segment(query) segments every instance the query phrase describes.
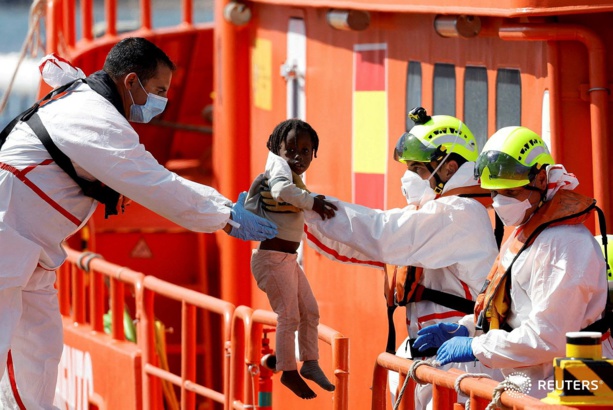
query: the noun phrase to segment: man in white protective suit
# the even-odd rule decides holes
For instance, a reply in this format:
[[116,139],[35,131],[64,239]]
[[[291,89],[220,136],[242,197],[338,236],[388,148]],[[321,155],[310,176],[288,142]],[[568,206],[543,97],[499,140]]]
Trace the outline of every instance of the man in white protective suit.
[[[441,322],[456,321],[472,310],[476,298],[498,251],[492,225],[486,206],[491,204],[489,193],[479,187],[473,176],[474,162],[478,155],[477,143],[469,128],[457,118],[445,115],[428,116],[423,108],[419,107],[412,110],[409,117],[417,124],[399,139],[394,152],[395,159],[408,167],[402,179],[402,189],[409,205],[403,209],[378,210],[327,198],[339,208],[335,218],[323,222],[316,213],[305,212],[308,240],[319,252],[339,261],[348,260],[359,261],[371,266],[376,261],[394,265],[416,267],[415,284],[421,291],[415,293],[406,306],[408,337],[395,351],[401,357],[420,359],[431,356],[436,352],[417,353],[412,345],[424,327]],[[431,385],[422,385],[416,389],[416,408],[426,408],[431,398]],[[486,372],[478,363],[453,366],[469,372]],[[390,388],[394,394],[398,381],[398,374],[390,372]],[[462,300],[462,304],[450,303],[450,299]],[[392,340],[391,353],[395,347]]]
[[500,369],[505,376],[522,376],[528,389],[524,393],[542,399],[552,388],[553,358],[566,356],[566,332],[593,331],[602,333],[602,352],[605,357],[612,358],[613,348],[610,332],[610,318],[604,315],[607,298],[607,277],[605,263],[601,248],[583,222],[594,212],[595,200],[572,191],[578,184],[577,178],[554,160],[540,136],[525,127],[505,127],[496,132],[487,142],[475,165],[475,177],[480,179],[480,186],[491,191],[495,211],[506,225],[516,227],[502,246],[499,257],[488,276],[487,286],[477,300],[474,314],[463,317],[450,334],[434,327],[425,328],[414,344],[421,349],[439,347],[437,359],[441,364],[478,361],[489,368]]
[[[162,50],[144,38],[126,38],[117,43],[108,53],[103,69],[84,79],[81,72],[58,58],[42,71],[44,79],[46,69],[60,68],[60,75],[49,75],[52,87],[71,84],[57,89],[36,111],[32,109],[9,124],[1,139],[0,162],[0,374],[2,381],[0,409],[52,409],[58,369],[63,343],[62,325],[54,283],[56,270],[67,258],[61,242],[85,225],[100,201],[105,204],[107,215],[117,214],[117,205],[123,200],[120,194],[191,230],[202,232],[224,231],[243,240],[262,240],[276,236],[276,225],[243,210],[244,195],[234,204],[212,188],[186,180],[164,168],[144,148],[129,121],[146,123],[164,110],[175,65]],[[40,136],[47,133],[52,144],[67,157],[77,174],[71,176],[54,160]]]

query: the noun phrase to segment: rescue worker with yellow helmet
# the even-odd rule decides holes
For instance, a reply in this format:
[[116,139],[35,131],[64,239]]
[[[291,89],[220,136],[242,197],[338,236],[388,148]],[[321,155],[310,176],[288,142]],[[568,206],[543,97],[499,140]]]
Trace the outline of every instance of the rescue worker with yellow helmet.
[[517,371],[531,379],[530,395],[543,398],[548,392],[545,382],[553,377],[553,357],[565,357],[565,333],[583,330],[598,330],[603,332],[603,354],[612,358],[613,348],[607,323],[602,319],[607,297],[607,280],[604,259],[598,243],[583,223],[595,208],[595,200],[573,192],[579,181],[561,165],[556,164],[543,140],[527,127],[503,127],[488,140],[475,165],[475,175],[482,187],[491,191],[494,209],[506,225],[516,227],[505,242],[477,301],[474,314],[466,316],[452,332],[442,332],[439,327],[432,326],[423,330],[415,345],[422,349],[440,346],[436,357],[440,364],[478,360],[489,368],[501,369],[504,376]]
[[[378,210],[329,198],[338,208],[335,218],[322,222],[315,213],[305,212],[307,237],[313,247],[333,260],[379,267],[385,264],[417,267],[415,285],[424,292],[416,292],[406,307],[408,338],[398,348],[397,354],[406,357],[413,357],[412,342],[423,327],[443,321],[457,321],[470,311],[498,251],[490,217],[482,200],[492,201],[488,191],[481,189],[473,177],[473,168],[479,152],[475,138],[466,124],[454,117],[445,115],[430,116],[420,107],[412,110],[410,116],[417,124],[400,137],[394,149],[394,158],[406,166],[407,170],[402,178],[402,186],[408,205],[402,209]],[[416,408],[425,407],[432,395],[426,386],[416,398]],[[469,304],[468,310],[447,303],[452,299],[462,299]],[[475,369],[474,364],[453,366],[466,371]],[[388,344],[388,351],[396,351],[396,341],[394,337]],[[426,298],[422,295],[437,292],[441,298]],[[479,366],[476,371],[487,371]]]
[[[473,162],[477,159],[478,151],[476,140],[468,127],[461,121],[454,117],[446,115],[429,116],[422,107],[412,109],[409,115],[416,125],[400,137],[394,149],[394,160],[407,165],[407,172],[403,178],[403,192],[409,204],[419,205],[442,193],[446,183],[450,180],[460,166],[469,161]],[[426,190],[425,195],[421,195],[421,189],[417,190],[417,195],[413,195],[416,190],[407,187],[412,184],[419,186],[431,185],[432,191]],[[414,198],[421,198],[419,202],[415,204]],[[424,182],[418,182],[417,177]]]

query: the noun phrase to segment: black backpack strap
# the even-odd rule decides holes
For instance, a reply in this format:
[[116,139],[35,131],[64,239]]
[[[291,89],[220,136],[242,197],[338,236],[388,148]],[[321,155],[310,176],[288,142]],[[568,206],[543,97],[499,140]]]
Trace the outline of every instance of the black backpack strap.
[[0,133],[0,150],[7,138],[10,133],[17,124],[23,117],[28,116],[28,117],[38,110],[39,106],[39,102],[34,104],[34,105],[23,112],[10,121]]
[[604,213],[601,208],[595,205],[595,209],[598,215],[599,223],[599,229],[600,229],[603,248],[607,272],[610,268],[608,256],[608,249],[607,251],[608,244],[608,240],[606,232],[606,221]]
[[[453,294],[423,287],[422,285],[417,285],[422,287],[415,292],[418,300],[411,299],[408,303],[427,300],[448,308],[456,310],[466,314],[470,314],[474,312],[475,301],[469,300]],[[393,319],[393,315],[397,305],[395,304],[391,306],[388,304],[387,308],[388,330],[388,334],[386,348],[387,353],[395,354],[396,352],[395,346],[396,340],[396,336],[395,325]],[[418,356],[429,356],[436,353],[428,354],[421,352]]]
[[71,161],[53,142],[48,132],[42,123],[39,116],[35,113],[25,120],[27,123],[43,144],[53,159],[69,176],[83,188],[83,179],[78,176]]
[[386,353],[396,354],[396,335],[395,326],[393,318],[393,315],[397,305],[389,306],[388,304],[387,308],[388,330],[388,334],[386,348]]
[[[610,297],[610,293],[607,287],[607,299],[605,309],[601,318],[597,320],[580,331],[595,331],[604,334],[609,330],[613,328],[613,304]],[[599,223],[599,227],[601,234],[604,255],[606,266],[606,271],[607,273],[610,267],[608,261],[608,253],[607,248],[608,244],[608,240],[606,232],[606,222],[603,210],[596,206],[595,209],[598,215]],[[608,276],[607,278],[607,284],[608,282]]]
[[470,314],[474,313],[475,301],[464,298],[453,294],[424,287],[420,295],[420,300],[427,300],[448,308],[456,310],[466,314]]
[[33,114],[37,112],[41,104],[42,103],[50,99],[58,94],[63,92],[72,86],[75,82],[80,81],[85,81],[81,79],[77,79],[55,89],[50,92],[44,97],[35,103],[30,107],[15,117],[12,121],[8,123],[5,127],[0,133],[0,148],[2,147],[8,136],[13,129],[19,121],[27,121]]
[[25,120],[43,144],[57,165],[61,167],[81,188],[85,195],[93,198],[105,205],[105,219],[109,216],[118,214],[117,207],[120,194],[98,181],[89,181],[78,176],[71,161],[53,142],[48,132],[42,123],[38,115],[34,112]]
[[111,215],[118,215],[117,206],[120,194],[98,181],[88,181],[78,176],[70,160],[53,142],[50,136],[41,121],[38,115],[36,114],[41,104],[72,87],[76,82],[81,81],[85,82],[85,79],[77,79],[59,87],[53,90],[26,110],[14,118],[0,133],[0,149],[13,129],[20,120],[26,122],[41,141],[53,159],[81,188],[86,196],[94,198],[105,205],[105,218]]
[[500,249],[504,235],[504,224],[501,219],[496,212],[494,212],[495,220],[495,227],[494,232],[497,245],[498,249],[500,250]]

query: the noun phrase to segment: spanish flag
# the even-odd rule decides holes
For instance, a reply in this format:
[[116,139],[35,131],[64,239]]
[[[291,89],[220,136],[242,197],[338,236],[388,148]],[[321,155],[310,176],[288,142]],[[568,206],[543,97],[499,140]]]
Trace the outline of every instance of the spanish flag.
[[353,202],[359,204],[373,208],[385,209],[385,177],[388,155],[388,120],[386,70],[386,56],[387,46],[384,42],[374,44],[355,44],[354,49],[354,76],[353,99],[352,144]]

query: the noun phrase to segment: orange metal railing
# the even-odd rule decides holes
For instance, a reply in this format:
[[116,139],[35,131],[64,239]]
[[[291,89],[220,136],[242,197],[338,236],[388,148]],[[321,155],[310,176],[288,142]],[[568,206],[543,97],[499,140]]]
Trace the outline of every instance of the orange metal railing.
[[[180,400],[182,409],[196,409],[196,394],[213,400],[224,405],[228,396],[229,386],[227,382],[227,377],[224,376],[223,391],[219,392],[200,384],[196,383],[196,356],[197,352],[196,331],[198,326],[196,322],[196,310],[200,309],[220,315],[222,319],[222,335],[223,346],[229,345],[231,332],[231,322],[234,310],[234,305],[216,298],[163,281],[152,276],[145,276],[143,283],[145,289],[144,296],[144,309],[146,317],[153,318],[154,304],[154,297],[158,295],[181,302],[182,307],[181,318],[181,374],[177,375],[158,366],[154,348],[155,342],[153,326],[143,325],[142,334],[145,334],[146,342],[141,344],[143,357],[143,390],[144,408],[149,409],[164,408],[150,398],[159,397],[157,393],[159,386],[155,379],[166,380],[179,387],[181,391]],[[226,352],[222,371],[225,375],[229,367],[230,352]]]
[[[241,306],[236,308],[228,302],[142,274],[106,261],[99,255],[88,252],[78,252],[66,247],[68,260],[58,271],[57,285],[61,314],[76,324],[90,326],[93,331],[103,335],[104,331],[102,318],[108,303],[112,313],[111,339],[119,341],[125,340],[123,325],[124,300],[126,296],[126,285],[132,289],[135,300],[135,317],[137,324],[137,341],[142,357],[142,386],[136,386],[135,392],[143,392],[139,401],[145,409],[164,409],[160,391],[161,381],[167,381],[180,388],[181,409],[196,409],[196,394],[223,404],[224,410],[254,408],[259,372],[253,370],[260,365],[260,343],[263,326],[276,327],[276,315],[272,312]],[[223,387],[221,392],[196,383],[196,357],[198,350],[196,338],[197,308],[222,317],[221,347],[222,363]],[[181,374],[175,374],[158,366],[158,359],[155,352],[154,317],[154,301],[155,297],[164,297],[181,302]],[[348,409],[349,357],[349,338],[324,325],[319,325],[319,339],[331,346],[335,388],[333,404],[335,410]],[[427,366],[419,366],[414,373],[420,381],[433,384],[433,409],[455,409],[459,406],[454,388],[455,382],[463,372],[456,370],[444,371]],[[382,352],[377,359],[373,376],[372,410],[383,410],[387,409],[387,371],[392,370],[400,373],[400,386],[404,383],[413,361]],[[472,410],[483,410],[491,402],[497,382],[488,379],[464,378],[460,384],[461,392],[470,397]],[[527,396],[520,397],[503,393],[501,403],[517,410],[571,410],[571,407],[546,405],[538,400]],[[413,410],[415,381],[410,379],[399,408]],[[106,338],[100,343],[108,343]]]
[[[145,410],[164,409],[160,384],[168,382],[180,389],[180,409],[196,409],[196,395],[207,398],[223,405],[224,409],[251,407],[255,405],[253,398],[258,377],[243,370],[252,365],[258,365],[260,360],[259,343],[262,333],[262,326],[276,326],[276,315],[270,311],[253,310],[245,306],[234,307],[231,303],[139,273],[104,260],[101,255],[65,248],[68,256],[66,263],[58,270],[57,285],[61,314],[76,325],[88,325],[92,332],[86,336],[90,339],[98,339],[101,344],[108,344],[108,337],[104,331],[103,316],[107,309],[111,309],[111,339],[125,342],[123,319],[127,286],[131,289],[130,295],[134,297],[134,317],[137,324],[137,343],[141,356],[136,365],[142,368],[142,386],[135,386],[135,391],[142,396],[137,400]],[[155,301],[162,298],[181,302],[181,358],[179,375],[161,367],[155,347],[154,312]],[[223,356],[221,369],[215,369],[223,374],[222,390],[218,391],[197,383],[197,354],[199,350],[196,335],[199,325],[197,310],[221,316],[221,332],[214,332],[210,326],[207,331],[217,337],[222,350],[216,353]],[[319,339],[331,346],[336,388],[333,401],[335,410],[348,409],[348,387],[349,339],[325,325],[319,325]],[[245,387],[245,404],[235,399],[241,386]],[[244,369],[237,360],[238,352],[244,352],[245,365]],[[97,360],[114,360],[106,356]],[[244,324],[241,331],[237,331],[240,323]],[[95,361],[95,351],[91,352]]]
[[[93,331],[104,333],[103,317],[108,297],[111,311],[111,337],[115,340],[124,341],[125,337],[123,326],[123,314],[125,306],[125,284],[132,286],[137,301],[141,299],[144,274],[105,261],[100,255],[89,252],[79,252],[69,248],[65,248],[68,255],[67,262],[58,270],[57,279],[58,294],[61,314],[66,317],[70,317],[75,324],[90,324]],[[142,310],[137,305],[135,320],[141,320],[139,314]],[[108,292],[105,283],[105,277],[108,278]]]
[[[131,285],[134,290],[135,304],[135,320],[137,324],[137,342],[142,355],[142,387],[137,387],[136,392],[142,391],[142,406],[146,409],[164,409],[160,388],[161,381],[167,381],[180,387],[180,404],[182,409],[196,409],[196,394],[225,404],[229,389],[229,373],[230,351],[218,352],[224,356],[222,370],[224,374],[223,391],[217,391],[196,383],[196,357],[198,350],[196,339],[196,310],[200,309],[220,315],[222,319],[222,346],[229,346],[231,325],[234,308],[233,304],[131,270],[103,260],[100,255],[89,252],[78,252],[66,247],[68,255],[67,261],[58,271],[57,287],[61,313],[75,324],[83,325],[88,324],[94,332],[104,335],[103,317],[107,303],[111,310],[112,340],[125,340],[123,321],[125,285]],[[181,367],[180,374],[175,374],[158,366],[158,358],[155,351],[154,302],[156,296],[178,301],[182,304],[181,321]],[[109,292],[106,288],[105,280],[109,285]]]
[[[463,409],[465,405],[457,403],[457,394],[454,387],[457,379],[465,373],[457,369],[452,369],[445,371],[425,365],[416,367],[415,376],[420,382],[433,384],[433,396],[432,409]],[[414,362],[388,353],[382,353],[377,357],[373,378],[372,410],[385,410],[387,406],[387,398],[389,394],[387,387],[388,370],[399,372],[399,388],[403,385]],[[470,410],[485,410],[492,400],[494,389],[498,386],[498,382],[485,378],[478,378],[466,377],[460,383],[460,391],[470,398]],[[511,395],[505,392],[501,395],[501,403],[509,408],[516,410],[572,410],[577,408],[546,404],[537,399],[523,395]],[[415,410],[414,395],[416,384],[415,380],[410,379],[399,406],[400,410]]]
[[[233,319],[231,349],[233,353],[230,365],[230,378],[232,382],[230,386],[229,396],[232,409],[256,408],[257,387],[260,375],[259,370],[261,356],[260,351],[260,344],[263,326],[276,327],[277,321],[276,316],[273,312],[261,310],[253,310],[245,306],[238,306]],[[348,409],[349,359],[349,339],[338,332],[324,325],[320,324],[318,328],[319,339],[332,347],[332,362],[334,377],[333,383],[336,387],[333,396],[333,409],[338,410]],[[243,355],[239,353],[243,339],[239,338],[241,328],[239,327],[241,323],[245,335]],[[245,356],[242,364],[239,360],[240,356]],[[242,387],[243,393],[239,393]]]
[[[76,9],[74,0],[47,0],[46,39],[47,53],[61,53],[68,56],[77,44],[76,25]],[[93,0],[81,0],[81,15],[80,19],[81,31],[81,41],[90,42],[94,40],[94,13]],[[104,0],[104,7],[106,27],[104,37],[112,39],[118,36],[117,27],[118,5],[117,0]],[[148,32],[152,30],[152,9],[151,0],[140,0],[140,32]],[[180,3],[182,12],[181,25],[184,27],[193,25],[193,0],[182,0]]]

